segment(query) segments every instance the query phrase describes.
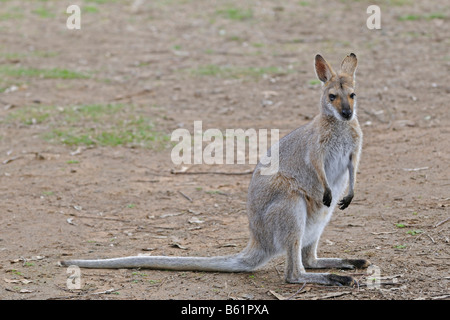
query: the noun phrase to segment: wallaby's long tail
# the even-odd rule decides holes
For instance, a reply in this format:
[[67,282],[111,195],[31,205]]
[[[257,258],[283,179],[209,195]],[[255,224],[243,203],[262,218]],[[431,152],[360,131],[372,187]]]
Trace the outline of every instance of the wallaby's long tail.
[[268,257],[262,250],[258,250],[253,246],[249,246],[243,251],[235,255],[208,257],[180,257],[158,256],[134,256],[108,259],[88,260],[73,260],[61,261],[62,265],[67,266],[74,265],[85,268],[102,268],[106,269],[127,268],[137,268],[184,271],[206,271],[229,272],[249,272],[255,269],[267,261]]
[[247,266],[241,262],[238,256],[210,257],[177,257],[155,256],[131,256],[129,257],[125,257],[108,259],[88,260],[74,260],[62,261],[61,264],[67,266],[74,265],[85,268],[103,268],[107,269],[126,268],[139,268],[154,269],[186,271],[213,271],[230,272],[249,271]]

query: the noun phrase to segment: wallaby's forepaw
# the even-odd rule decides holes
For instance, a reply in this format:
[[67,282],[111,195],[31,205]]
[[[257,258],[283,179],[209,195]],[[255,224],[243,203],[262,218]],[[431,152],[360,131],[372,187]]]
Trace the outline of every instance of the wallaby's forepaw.
[[340,211],[345,209],[349,206],[353,198],[353,195],[347,195],[338,203]]
[[330,207],[332,199],[332,193],[330,189],[328,188],[326,188],[323,197],[323,204],[328,207]]

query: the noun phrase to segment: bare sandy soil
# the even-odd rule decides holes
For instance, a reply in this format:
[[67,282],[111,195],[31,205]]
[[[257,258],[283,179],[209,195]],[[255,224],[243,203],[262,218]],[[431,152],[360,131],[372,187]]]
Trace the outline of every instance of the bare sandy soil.
[[[108,1],[78,1],[82,11],[80,30],[67,30],[65,10],[71,1],[10,1],[1,1],[0,24],[0,299],[15,299],[301,299],[449,299],[450,122],[448,104],[450,96],[449,7],[448,1],[266,1]],[[170,134],[179,127],[193,132],[193,121],[203,120],[203,128],[279,129],[281,137],[317,115],[320,89],[313,70],[313,57],[319,51],[335,68],[349,52],[356,52],[359,62],[357,74],[358,116],[365,136],[354,201],[346,211],[337,210],[322,236],[319,251],[322,257],[368,258],[379,271],[380,287],[368,288],[372,276],[364,270],[329,270],[340,274],[353,275],[359,282],[359,288],[302,286],[283,283],[284,259],[275,259],[257,272],[232,274],[143,270],[81,270],[81,289],[68,289],[66,268],[57,265],[60,259],[112,257],[137,254],[210,256],[236,253],[247,245],[248,232],[245,206],[250,175],[222,175],[213,172],[242,173],[252,169],[253,165],[189,165],[188,173],[206,172],[210,174],[174,174],[170,171],[183,169],[172,164]],[[381,30],[368,30],[366,8],[372,3],[381,6]]]

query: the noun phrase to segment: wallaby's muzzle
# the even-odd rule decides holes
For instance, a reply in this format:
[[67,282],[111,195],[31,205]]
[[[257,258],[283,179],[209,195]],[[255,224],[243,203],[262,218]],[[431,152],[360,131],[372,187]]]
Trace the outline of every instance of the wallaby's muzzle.
[[351,109],[343,109],[341,112],[342,117],[347,120],[351,119],[352,115],[352,113]]

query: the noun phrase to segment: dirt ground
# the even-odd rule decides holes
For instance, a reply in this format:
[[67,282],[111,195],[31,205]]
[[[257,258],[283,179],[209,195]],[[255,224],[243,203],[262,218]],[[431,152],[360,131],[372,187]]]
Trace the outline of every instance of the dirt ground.
[[[354,1],[209,1],[205,0],[105,1],[3,1],[0,11],[0,299],[275,299],[449,299],[450,111],[449,1],[368,0]],[[143,270],[81,270],[81,289],[67,288],[68,271],[57,263],[62,259],[112,257],[141,254],[209,256],[236,253],[246,246],[248,233],[245,203],[250,174],[218,174],[213,172],[244,173],[254,165],[187,165],[189,173],[210,172],[206,174],[172,174],[183,168],[172,163],[170,134],[179,127],[193,132],[194,120],[203,120],[203,128],[279,129],[281,137],[317,115],[320,90],[311,62],[319,51],[335,68],[349,52],[356,52],[359,62],[357,74],[358,116],[365,136],[354,201],[346,211],[337,210],[322,236],[318,254],[324,257],[369,258],[378,274],[368,275],[366,270],[329,270],[339,274],[354,275],[360,287],[334,287],[285,284],[283,278],[284,258],[276,258],[257,272],[232,274]],[[71,3],[81,6],[81,30],[68,30],[66,9]],[[381,7],[381,30],[368,30],[366,8],[372,3]],[[368,286],[375,275],[381,284],[377,287]]]

